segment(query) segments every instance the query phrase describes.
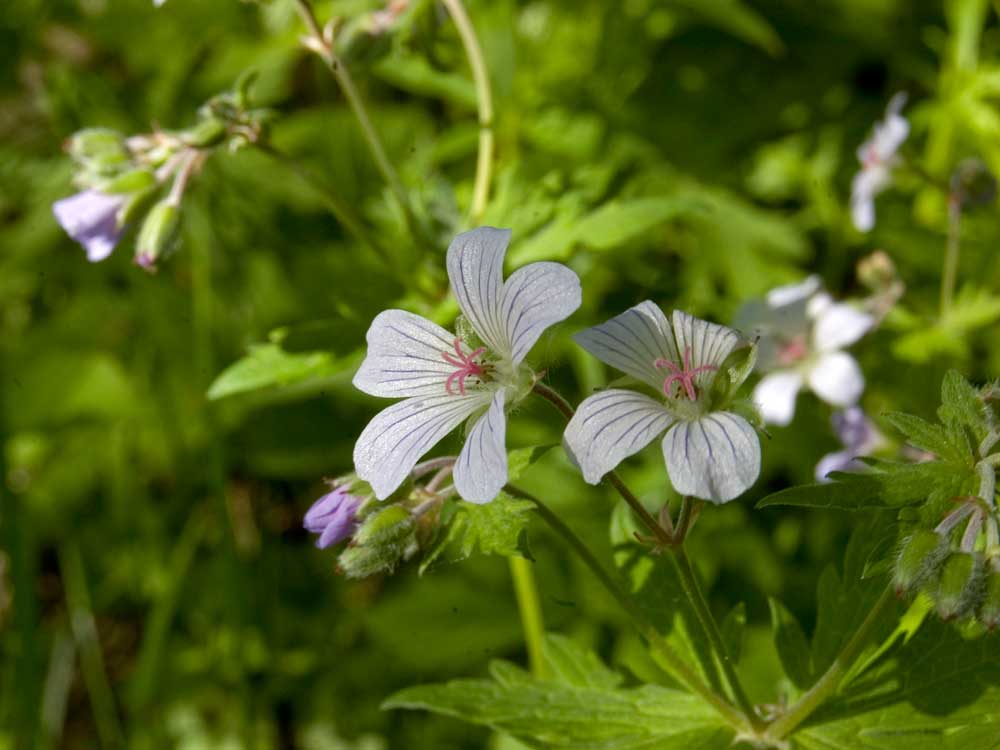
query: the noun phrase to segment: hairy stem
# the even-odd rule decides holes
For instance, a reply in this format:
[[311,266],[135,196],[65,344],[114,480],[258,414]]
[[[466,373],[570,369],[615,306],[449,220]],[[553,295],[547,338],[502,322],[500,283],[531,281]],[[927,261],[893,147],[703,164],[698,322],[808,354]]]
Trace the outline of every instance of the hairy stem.
[[837,691],[845,674],[860,654],[880,617],[885,609],[892,604],[894,597],[892,587],[887,587],[864,620],[827,670],[813,686],[768,727],[763,736],[766,740],[778,742],[786,738],[814,712],[817,708]]
[[321,58],[341,89],[361,128],[366,142],[378,168],[389,186],[397,201],[410,230],[416,234],[416,225],[409,201],[398,174],[388,157],[386,151],[346,66],[336,53],[332,40],[327,39],[322,30],[309,0],[295,0],[298,13],[308,30],[310,38],[307,46]]
[[461,0],[441,0],[454,21],[471,68],[476,89],[479,125],[480,129],[477,163],[473,194],[469,215],[469,224],[474,227],[480,223],[488,201],[493,161],[494,141],[493,124],[494,114],[491,87],[483,53],[473,26]]
[[683,544],[677,544],[671,548],[678,568],[683,589],[696,614],[703,631],[715,653],[729,687],[738,705],[756,729],[762,725],[752,704],[748,698],[735,669],[735,665],[726,646],[717,623],[711,612]]
[[940,308],[940,318],[945,318],[950,311],[955,290],[960,251],[960,232],[961,202],[959,196],[953,193],[948,197],[948,227],[945,256],[942,274]]
[[540,599],[531,562],[519,556],[513,556],[508,558],[523,629],[532,674],[541,679],[548,676],[548,670],[544,658],[543,648],[545,629]]
[[652,624],[646,619],[638,605],[613,577],[607,572],[591,551],[557,514],[539,499],[511,485],[507,485],[504,490],[514,496],[529,500],[535,503],[538,514],[556,534],[562,538],[630,617],[637,630],[647,641],[652,649],[669,667],[674,674],[687,688],[701,697],[712,706],[736,729],[742,731],[750,726],[749,718],[706,685],[680,657]]

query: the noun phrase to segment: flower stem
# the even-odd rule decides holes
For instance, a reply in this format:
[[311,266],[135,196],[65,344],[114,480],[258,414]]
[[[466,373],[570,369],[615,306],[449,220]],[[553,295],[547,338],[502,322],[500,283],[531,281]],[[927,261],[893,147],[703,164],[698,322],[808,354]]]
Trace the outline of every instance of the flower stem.
[[466,12],[461,0],[442,0],[453,19],[461,39],[472,71],[477,97],[478,115],[480,130],[477,163],[473,194],[469,215],[469,224],[474,227],[480,223],[488,201],[493,159],[494,143],[493,122],[494,114],[490,82],[481,47],[470,19]]
[[942,274],[940,308],[940,316],[943,320],[951,310],[956,282],[960,251],[960,233],[961,201],[957,193],[953,192],[948,197],[948,228],[944,264]]
[[548,676],[548,671],[544,656],[543,646],[544,642],[544,622],[539,595],[531,562],[519,556],[510,556],[509,560],[510,570],[521,619],[532,674],[541,679]]
[[634,600],[604,568],[591,551],[569,527],[563,522],[561,518],[539,499],[511,485],[504,488],[509,494],[534,502],[539,515],[569,546],[631,618],[635,627],[648,642],[651,648],[669,667],[674,674],[688,689],[697,694],[716,709],[739,732],[749,727],[749,718],[706,685],[681,658],[653,625],[647,620]]
[[[723,639],[719,628],[710,610],[688,556],[682,543],[671,547],[680,576],[683,589],[696,614],[698,620],[716,655],[734,698],[755,729],[759,729],[762,725],[752,704],[748,698],[735,670],[735,666]],[[689,498],[684,498],[685,502],[682,506],[682,516],[685,506],[690,507]]]
[[893,588],[887,586],[864,620],[827,670],[813,686],[794,704],[768,727],[762,738],[777,743],[787,737],[803,722],[826,700],[836,692],[845,674],[859,655],[883,612],[894,600]]
[[411,207],[401,181],[387,154],[380,138],[372,123],[362,99],[346,66],[336,53],[333,43],[323,33],[309,0],[295,0],[298,13],[307,28],[310,37],[307,46],[321,58],[340,87],[362,130],[366,142],[379,170],[388,184],[398,203],[409,229],[416,234],[416,225]]

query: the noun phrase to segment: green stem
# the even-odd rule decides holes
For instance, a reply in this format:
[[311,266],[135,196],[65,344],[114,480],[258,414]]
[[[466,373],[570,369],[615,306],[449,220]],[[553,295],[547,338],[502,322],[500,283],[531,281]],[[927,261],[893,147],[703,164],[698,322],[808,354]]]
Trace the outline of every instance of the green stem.
[[[683,589],[696,614],[698,620],[716,655],[734,698],[755,729],[759,729],[762,725],[754,708],[744,690],[715,619],[710,610],[683,544],[678,544],[671,548],[678,568]],[[689,507],[690,503],[688,498],[684,498],[685,504]]]
[[680,657],[652,624],[646,619],[638,605],[613,577],[608,573],[586,545],[580,539],[549,507],[536,497],[509,484],[504,489],[510,494],[533,502],[539,515],[569,546],[631,618],[634,626],[650,645],[651,649],[665,662],[673,673],[687,688],[701,697],[712,706],[738,731],[745,731],[750,725],[749,718],[708,687]]
[[942,275],[940,309],[940,318],[944,319],[950,311],[955,290],[960,251],[960,232],[961,202],[958,196],[953,193],[948,197],[948,226],[946,248]]
[[59,560],[65,592],[71,630],[79,652],[81,666],[101,746],[107,748],[124,747],[124,738],[112,689],[110,685],[94,619],[82,560],[76,542],[67,542],[59,549]]
[[473,26],[461,0],[442,0],[453,19],[461,39],[471,68],[476,89],[480,131],[476,173],[472,200],[469,216],[470,225],[475,226],[480,223],[488,200],[493,161],[494,141],[493,124],[494,114],[490,82],[483,54]]
[[309,33],[309,48],[321,58],[341,89],[361,128],[366,142],[379,170],[388,184],[396,199],[409,229],[416,234],[416,225],[411,207],[399,176],[388,157],[379,135],[373,125],[362,99],[346,66],[336,53],[332,40],[328,40],[322,30],[309,0],[295,0],[297,10]]
[[823,703],[837,691],[845,674],[860,654],[883,612],[894,600],[894,594],[891,587],[887,587],[864,620],[827,670],[814,685],[767,728],[762,738],[776,743],[787,737]]
[[543,646],[545,629],[540,599],[531,562],[517,555],[509,558],[510,570],[520,614],[532,674],[541,679],[548,676],[548,670],[544,658]]

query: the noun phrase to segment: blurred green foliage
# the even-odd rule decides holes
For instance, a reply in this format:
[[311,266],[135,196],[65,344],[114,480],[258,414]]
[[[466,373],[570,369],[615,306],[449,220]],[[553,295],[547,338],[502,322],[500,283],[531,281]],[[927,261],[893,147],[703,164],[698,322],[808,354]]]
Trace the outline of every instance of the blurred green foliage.
[[[505,563],[491,557],[357,582],[344,580],[299,526],[324,477],[349,471],[353,440],[379,404],[350,389],[369,321],[382,309],[399,305],[446,322],[455,312],[443,270],[444,249],[461,225],[471,197],[477,142],[475,97],[461,45],[445,11],[429,0],[416,3],[381,54],[347,60],[414,206],[419,233],[408,230],[334,82],[299,41],[302,32],[290,1],[171,0],[157,11],[145,0],[5,0],[0,21],[0,748],[511,748],[484,730],[420,713],[379,711],[383,698],[415,683],[484,675],[489,658],[524,659],[520,625]],[[513,227],[512,264],[548,258],[569,263],[582,277],[585,293],[581,312],[535,349],[535,362],[576,399],[605,382],[600,366],[569,345],[566,334],[648,298],[726,323],[743,301],[814,271],[837,293],[855,292],[854,265],[876,247],[892,256],[908,291],[882,330],[856,348],[868,381],[866,409],[933,415],[942,373],[954,366],[979,383],[1000,372],[996,204],[964,218],[959,294],[949,316],[936,316],[946,224],[944,193],[909,176],[878,201],[879,227],[867,237],[851,229],[846,205],[856,148],[895,91],[909,91],[914,134],[907,147],[933,178],[945,179],[959,159],[975,155],[1000,172],[1000,25],[986,0],[710,0],[470,0],[468,8],[485,51],[497,107],[495,180],[483,223]],[[751,509],[763,494],[811,479],[816,459],[836,446],[826,407],[804,396],[795,422],[766,441],[763,477],[749,498],[703,514],[689,544],[718,614],[746,612],[742,668],[754,701],[778,701],[781,658],[769,639],[772,616],[802,652],[799,628],[837,640],[828,612],[816,620],[816,580],[845,553],[849,521],[835,510]],[[112,127],[129,134],[192,126],[199,105],[255,71],[253,98],[273,110],[272,139],[287,160],[251,148],[213,155],[185,198],[181,249],[152,277],[131,266],[132,233],[109,261],[92,266],[52,219],[51,203],[73,191],[62,141],[83,126]],[[590,646],[621,672],[652,680],[657,672],[611,602],[553,537],[533,523],[527,532],[548,626]],[[558,451],[550,451],[522,478],[609,560],[608,517],[616,497],[583,484]],[[541,404],[524,407],[511,427],[511,446],[557,444],[562,424]],[[628,480],[650,498],[662,496],[662,459],[651,450],[627,465]],[[384,255],[357,241],[332,214],[319,184],[353,208]],[[317,2],[319,17],[356,18],[377,2]]]

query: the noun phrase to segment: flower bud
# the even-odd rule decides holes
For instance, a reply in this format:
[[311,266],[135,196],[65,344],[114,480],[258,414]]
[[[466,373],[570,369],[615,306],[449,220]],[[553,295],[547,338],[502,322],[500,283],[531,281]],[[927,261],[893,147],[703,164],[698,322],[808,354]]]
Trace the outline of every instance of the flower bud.
[[948,553],[947,541],[933,530],[920,529],[905,539],[900,547],[893,573],[893,585],[898,596],[912,592],[934,578],[940,564]]
[[976,607],[982,597],[982,566],[980,557],[967,553],[956,553],[949,556],[942,567],[933,596],[939,616],[945,621],[971,613]]
[[991,204],[995,199],[997,192],[997,181],[984,163],[980,159],[971,158],[962,161],[951,176],[951,189],[960,202],[961,207],[965,209]]
[[140,230],[136,246],[135,263],[147,270],[155,270],[156,261],[170,250],[177,238],[180,225],[180,206],[167,199],[159,202],[150,210]]
[[101,186],[101,191],[108,194],[130,194],[145,190],[157,184],[156,176],[147,169],[134,169],[121,174],[104,182]]
[[101,173],[111,173],[131,159],[123,136],[115,130],[99,128],[90,128],[76,132],[67,142],[66,148],[73,159],[94,171]]
[[879,250],[863,258],[858,263],[856,269],[858,280],[866,287],[874,291],[882,290],[896,283],[899,279],[897,269],[890,256],[885,251]]
[[983,597],[978,613],[980,622],[991,631],[1000,625],[1000,572],[991,569],[986,575]]
[[214,117],[210,117],[200,121],[199,123],[183,133],[182,138],[185,144],[197,148],[209,148],[220,144],[227,137],[227,128],[224,122]]
[[353,542],[338,558],[340,568],[348,578],[361,578],[383,572],[391,572],[404,557],[412,543],[415,525],[411,514],[404,506],[392,505],[367,517],[354,535]]

